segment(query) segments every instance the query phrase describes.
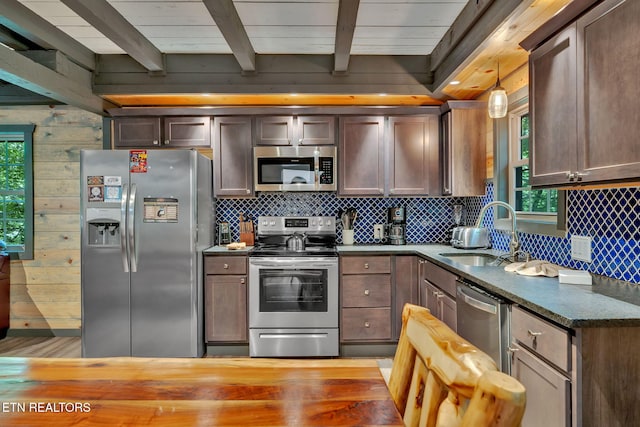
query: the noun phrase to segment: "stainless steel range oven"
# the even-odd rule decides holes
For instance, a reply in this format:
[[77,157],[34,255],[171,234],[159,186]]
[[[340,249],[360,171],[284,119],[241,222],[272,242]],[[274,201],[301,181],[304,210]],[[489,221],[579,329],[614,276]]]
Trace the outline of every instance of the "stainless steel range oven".
[[[335,247],[335,217],[259,217],[257,242],[249,257],[249,308],[250,356],[255,357],[306,357],[339,356],[338,309],[338,259]],[[291,239],[295,239],[298,245],[291,246]]]

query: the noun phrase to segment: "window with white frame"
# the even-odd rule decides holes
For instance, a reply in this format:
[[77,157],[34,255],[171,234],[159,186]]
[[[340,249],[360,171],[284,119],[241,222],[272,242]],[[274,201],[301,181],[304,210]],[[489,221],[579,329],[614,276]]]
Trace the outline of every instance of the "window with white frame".
[[554,189],[542,189],[532,190],[530,184],[530,167],[529,163],[530,153],[530,118],[527,104],[509,113],[509,183],[509,203],[516,210],[519,219],[526,219],[544,221],[556,221],[558,210],[558,191]]

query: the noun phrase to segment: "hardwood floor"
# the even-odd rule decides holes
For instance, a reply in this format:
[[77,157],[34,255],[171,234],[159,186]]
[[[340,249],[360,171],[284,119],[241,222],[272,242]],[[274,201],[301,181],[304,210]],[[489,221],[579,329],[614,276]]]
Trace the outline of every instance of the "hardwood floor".
[[58,358],[70,358],[81,357],[81,337],[6,337],[0,341],[0,357],[35,357]]

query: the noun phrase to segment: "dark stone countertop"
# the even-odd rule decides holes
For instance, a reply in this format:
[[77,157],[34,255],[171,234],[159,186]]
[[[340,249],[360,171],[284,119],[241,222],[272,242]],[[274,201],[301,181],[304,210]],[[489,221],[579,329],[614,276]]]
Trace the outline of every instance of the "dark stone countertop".
[[534,276],[526,276],[504,271],[504,267],[477,267],[460,264],[439,254],[456,252],[465,253],[499,253],[491,250],[469,250],[455,249],[448,245],[422,244],[418,245],[392,246],[388,245],[358,245],[348,246],[342,245],[338,247],[339,255],[396,254],[418,255],[507,300],[526,308],[543,317],[568,328],[619,327],[640,326],[640,285],[634,284],[592,274],[593,285],[560,284],[558,278]]

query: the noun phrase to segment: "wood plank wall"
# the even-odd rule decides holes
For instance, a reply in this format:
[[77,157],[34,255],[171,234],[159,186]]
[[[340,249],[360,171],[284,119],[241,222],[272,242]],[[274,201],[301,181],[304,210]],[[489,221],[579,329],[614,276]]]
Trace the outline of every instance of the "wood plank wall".
[[34,161],[34,260],[11,261],[11,308],[10,331],[29,329],[76,330],[79,336],[81,323],[80,286],[80,219],[79,150],[84,149],[102,149],[102,117],[76,108],[65,106],[35,106],[31,107],[0,107],[0,124],[35,124],[33,155]]
[[[508,95],[514,93],[520,89],[528,85],[528,75],[529,69],[527,63],[509,75],[501,79],[501,84],[506,90]],[[487,115],[487,124],[486,128],[487,132],[486,145],[486,167],[487,179],[492,180],[494,177],[494,125],[493,120]],[[481,100],[488,101],[490,93],[490,89],[476,99]]]

